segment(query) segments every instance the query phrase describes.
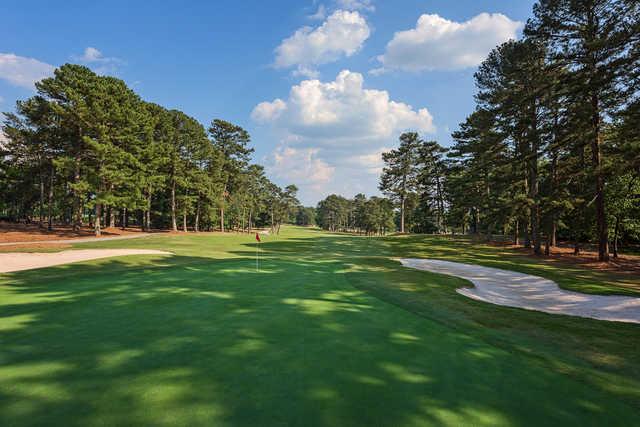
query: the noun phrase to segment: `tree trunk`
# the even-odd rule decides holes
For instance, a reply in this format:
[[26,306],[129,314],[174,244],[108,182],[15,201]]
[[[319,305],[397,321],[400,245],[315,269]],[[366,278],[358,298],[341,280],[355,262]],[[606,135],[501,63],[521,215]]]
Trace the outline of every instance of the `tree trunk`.
[[183,210],[183,232],[187,232],[187,212],[186,205]]
[[478,208],[474,207],[473,210],[473,234],[477,234],[478,233],[479,219],[479,212]]
[[116,224],[115,223],[115,209],[112,207],[110,207],[109,210],[109,227],[111,228],[115,228]]
[[39,175],[40,177],[40,189],[39,210],[39,228],[44,228],[44,204],[45,190],[44,177],[41,170]]
[[442,222],[444,207],[442,199],[440,178],[439,175],[439,171],[437,171],[436,182],[436,188],[437,208],[438,212],[437,217],[437,222],[438,234],[442,232],[443,225]]
[[145,216],[144,221],[145,227],[145,231],[150,231],[151,229],[151,219],[150,215],[152,200],[152,191],[150,187],[149,186],[146,198],[146,208],[144,214]]
[[529,186],[529,198],[534,202],[531,211],[531,229],[533,244],[533,250],[536,255],[541,255],[540,226],[540,206],[538,196],[539,191],[538,174],[538,155],[539,145],[537,133],[537,109],[534,102],[532,113],[532,122],[533,136],[531,142]]
[[[74,189],[74,200],[73,213],[75,217],[73,223],[73,231],[79,231],[82,224],[82,213],[83,205],[80,193],[77,189]],[[80,180],[80,161],[77,157],[75,160],[74,181],[75,184],[78,184]]]
[[616,216],[614,231],[613,250],[613,256],[614,258],[618,258],[618,249],[619,229],[620,221],[619,216]]
[[50,168],[49,188],[48,195],[47,210],[48,210],[47,214],[48,218],[48,225],[47,227],[48,231],[52,231],[52,219],[53,209],[54,187],[54,170],[53,163],[51,163]]
[[176,204],[176,184],[175,179],[172,184],[171,191],[171,208],[172,226],[172,230],[177,232]]
[[517,246],[520,244],[519,239],[519,221],[520,220],[516,219],[514,230],[514,245]]
[[[558,175],[557,170],[558,160],[557,149],[554,147],[552,157],[552,196],[557,197],[556,193],[558,186]],[[551,247],[557,247],[557,221],[558,221],[556,212],[552,212],[551,216],[551,220],[550,241],[549,243]],[[557,111],[554,118],[554,145],[556,140],[556,133],[555,129],[559,126],[558,125]]]
[[252,211],[250,208],[249,212],[248,221],[248,232],[251,233],[252,229]]
[[547,235],[545,241],[545,252],[544,250],[545,256],[549,256],[550,254],[550,237],[551,236]]
[[[271,210],[271,230],[273,233],[274,229],[274,216],[273,207]],[[332,224],[332,231],[335,231],[335,227],[333,223]]]
[[201,201],[200,203],[200,198],[198,198],[196,209],[196,212],[194,226],[194,230],[195,232],[199,232],[199,228],[200,212],[200,207]]
[[605,262],[609,262],[608,239],[608,231],[605,204],[604,175],[602,169],[602,161],[601,144],[600,125],[599,102],[598,96],[594,93],[592,96],[592,106],[593,116],[592,121],[594,134],[591,146],[592,152],[592,162],[596,177],[596,213],[598,236],[598,254],[599,261]]
[[400,215],[400,233],[404,233],[405,232],[404,221],[405,198],[405,196],[403,193],[401,196]]
[[122,209],[121,227],[123,231],[124,230],[126,229],[127,215],[127,209],[126,207]]
[[94,226],[95,236],[97,237],[101,236],[101,226],[102,208],[102,204],[100,203],[96,203],[95,208],[95,219]]

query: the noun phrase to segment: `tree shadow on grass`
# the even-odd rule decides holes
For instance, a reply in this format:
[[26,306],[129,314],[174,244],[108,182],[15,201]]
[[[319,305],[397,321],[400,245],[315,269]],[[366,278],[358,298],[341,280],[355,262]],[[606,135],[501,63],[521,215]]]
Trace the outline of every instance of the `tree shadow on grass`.
[[578,424],[604,422],[623,425],[635,410],[603,389],[589,386],[475,336],[432,319],[381,292],[379,275],[407,288],[430,276],[398,268],[394,262],[363,256],[371,249],[335,236],[327,238],[293,239],[263,243],[261,272],[255,270],[252,246],[223,261],[204,257],[126,257],[4,275],[0,287],[0,425],[172,424],[195,425],[437,425],[450,424],[503,425]]

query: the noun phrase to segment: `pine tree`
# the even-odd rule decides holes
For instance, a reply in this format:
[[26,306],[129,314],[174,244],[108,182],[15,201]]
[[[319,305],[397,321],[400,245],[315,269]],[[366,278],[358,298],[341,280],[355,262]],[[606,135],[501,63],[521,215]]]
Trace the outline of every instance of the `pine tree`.
[[528,36],[548,45],[550,49],[551,62],[566,65],[570,71],[570,80],[566,83],[581,101],[587,121],[586,141],[591,151],[591,174],[594,184],[594,197],[595,201],[599,259],[607,262],[609,258],[607,217],[605,199],[605,173],[603,169],[603,154],[602,149],[604,116],[612,113],[624,102],[623,98],[624,92],[618,89],[625,76],[625,62],[629,44],[638,35],[633,32],[636,26],[637,13],[630,13],[632,8],[637,10],[638,6],[623,0],[542,0],[534,6],[534,16],[527,24],[525,32]]
[[382,157],[385,164],[380,180],[379,188],[382,192],[395,200],[399,204],[400,212],[400,232],[405,233],[405,203],[407,196],[410,192],[414,191],[417,183],[418,163],[419,150],[422,142],[417,133],[413,132],[407,132],[400,135],[400,144],[398,148],[382,154]]

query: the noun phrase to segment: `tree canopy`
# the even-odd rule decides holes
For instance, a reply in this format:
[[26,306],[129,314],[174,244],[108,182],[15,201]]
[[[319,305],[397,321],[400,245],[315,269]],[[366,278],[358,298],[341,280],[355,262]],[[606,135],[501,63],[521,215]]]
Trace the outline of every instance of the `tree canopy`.
[[85,66],[66,64],[55,70],[54,77],[36,83],[37,95],[17,103],[15,112],[6,113],[2,129],[8,140],[0,155],[0,212],[3,218],[15,221],[36,221],[51,230],[57,223],[69,224],[76,228],[89,223],[99,236],[103,227],[138,225],[144,229],[161,228],[192,230],[230,229],[250,231],[254,226],[269,226],[276,231],[298,206],[295,186],[280,188],[267,179],[262,166],[251,163],[250,135],[242,127],[219,119],[213,119],[208,133],[198,121],[182,112],[144,101],[120,79],[96,74]]

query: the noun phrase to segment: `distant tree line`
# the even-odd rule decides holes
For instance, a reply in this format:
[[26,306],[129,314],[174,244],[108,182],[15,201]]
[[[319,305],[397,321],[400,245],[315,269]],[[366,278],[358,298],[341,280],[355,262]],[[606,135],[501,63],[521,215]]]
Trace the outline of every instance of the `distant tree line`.
[[144,101],[120,79],[97,75],[84,66],[66,64],[57,69],[54,76],[36,83],[37,95],[17,103],[15,112],[6,113],[2,129],[8,140],[0,149],[0,216],[10,221],[34,221],[49,229],[60,223],[72,225],[75,230],[89,223],[99,236],[103,227],[138,225],[144,229],[165,228],[176,230],[250,230],[256,226],[269,226],[275,231],[298,209],[295,186],[279,187],[267,179],[262,166],[250,163],[250,136],[243,128],[216,118],[206,130],[198,121],[182,112]]
[[[572,242],[577,255],[585,243],[593,242],[598,246],[599,260],[608,261],[610,249],[617,257],[620,241],[639,242],[640,231],[640,2],[633,0],[540,0],[534,7],[533,16],[527,23],[522,40],[507,42],[495,48],[475,73],[477,108],[452,135],[455,143],[450,149],[422,139],[415,132],[401,134],[398,148],[383,154],[384,166],[379,187],[396,209],[396,227],[401,232],[440,233],[455,232],[483,234],[489,238],[494,234],[511,235],[515,244],[523,244],[537,254],[548,253],[560,238]],[[318,224],[328,229],[354,229],[354,201],[331,195],[318,205]]]
[[316,209],[316,219],[317,225],[327,230],[335,232],[352,232],[369,235],[383,235],[396,229],[394,221],[395,215],[393,203],[388,199],[374,196],[367,199],[365,195],[359,194],[352,199],[348,199],[337,195],[331,195],[319,202]]

